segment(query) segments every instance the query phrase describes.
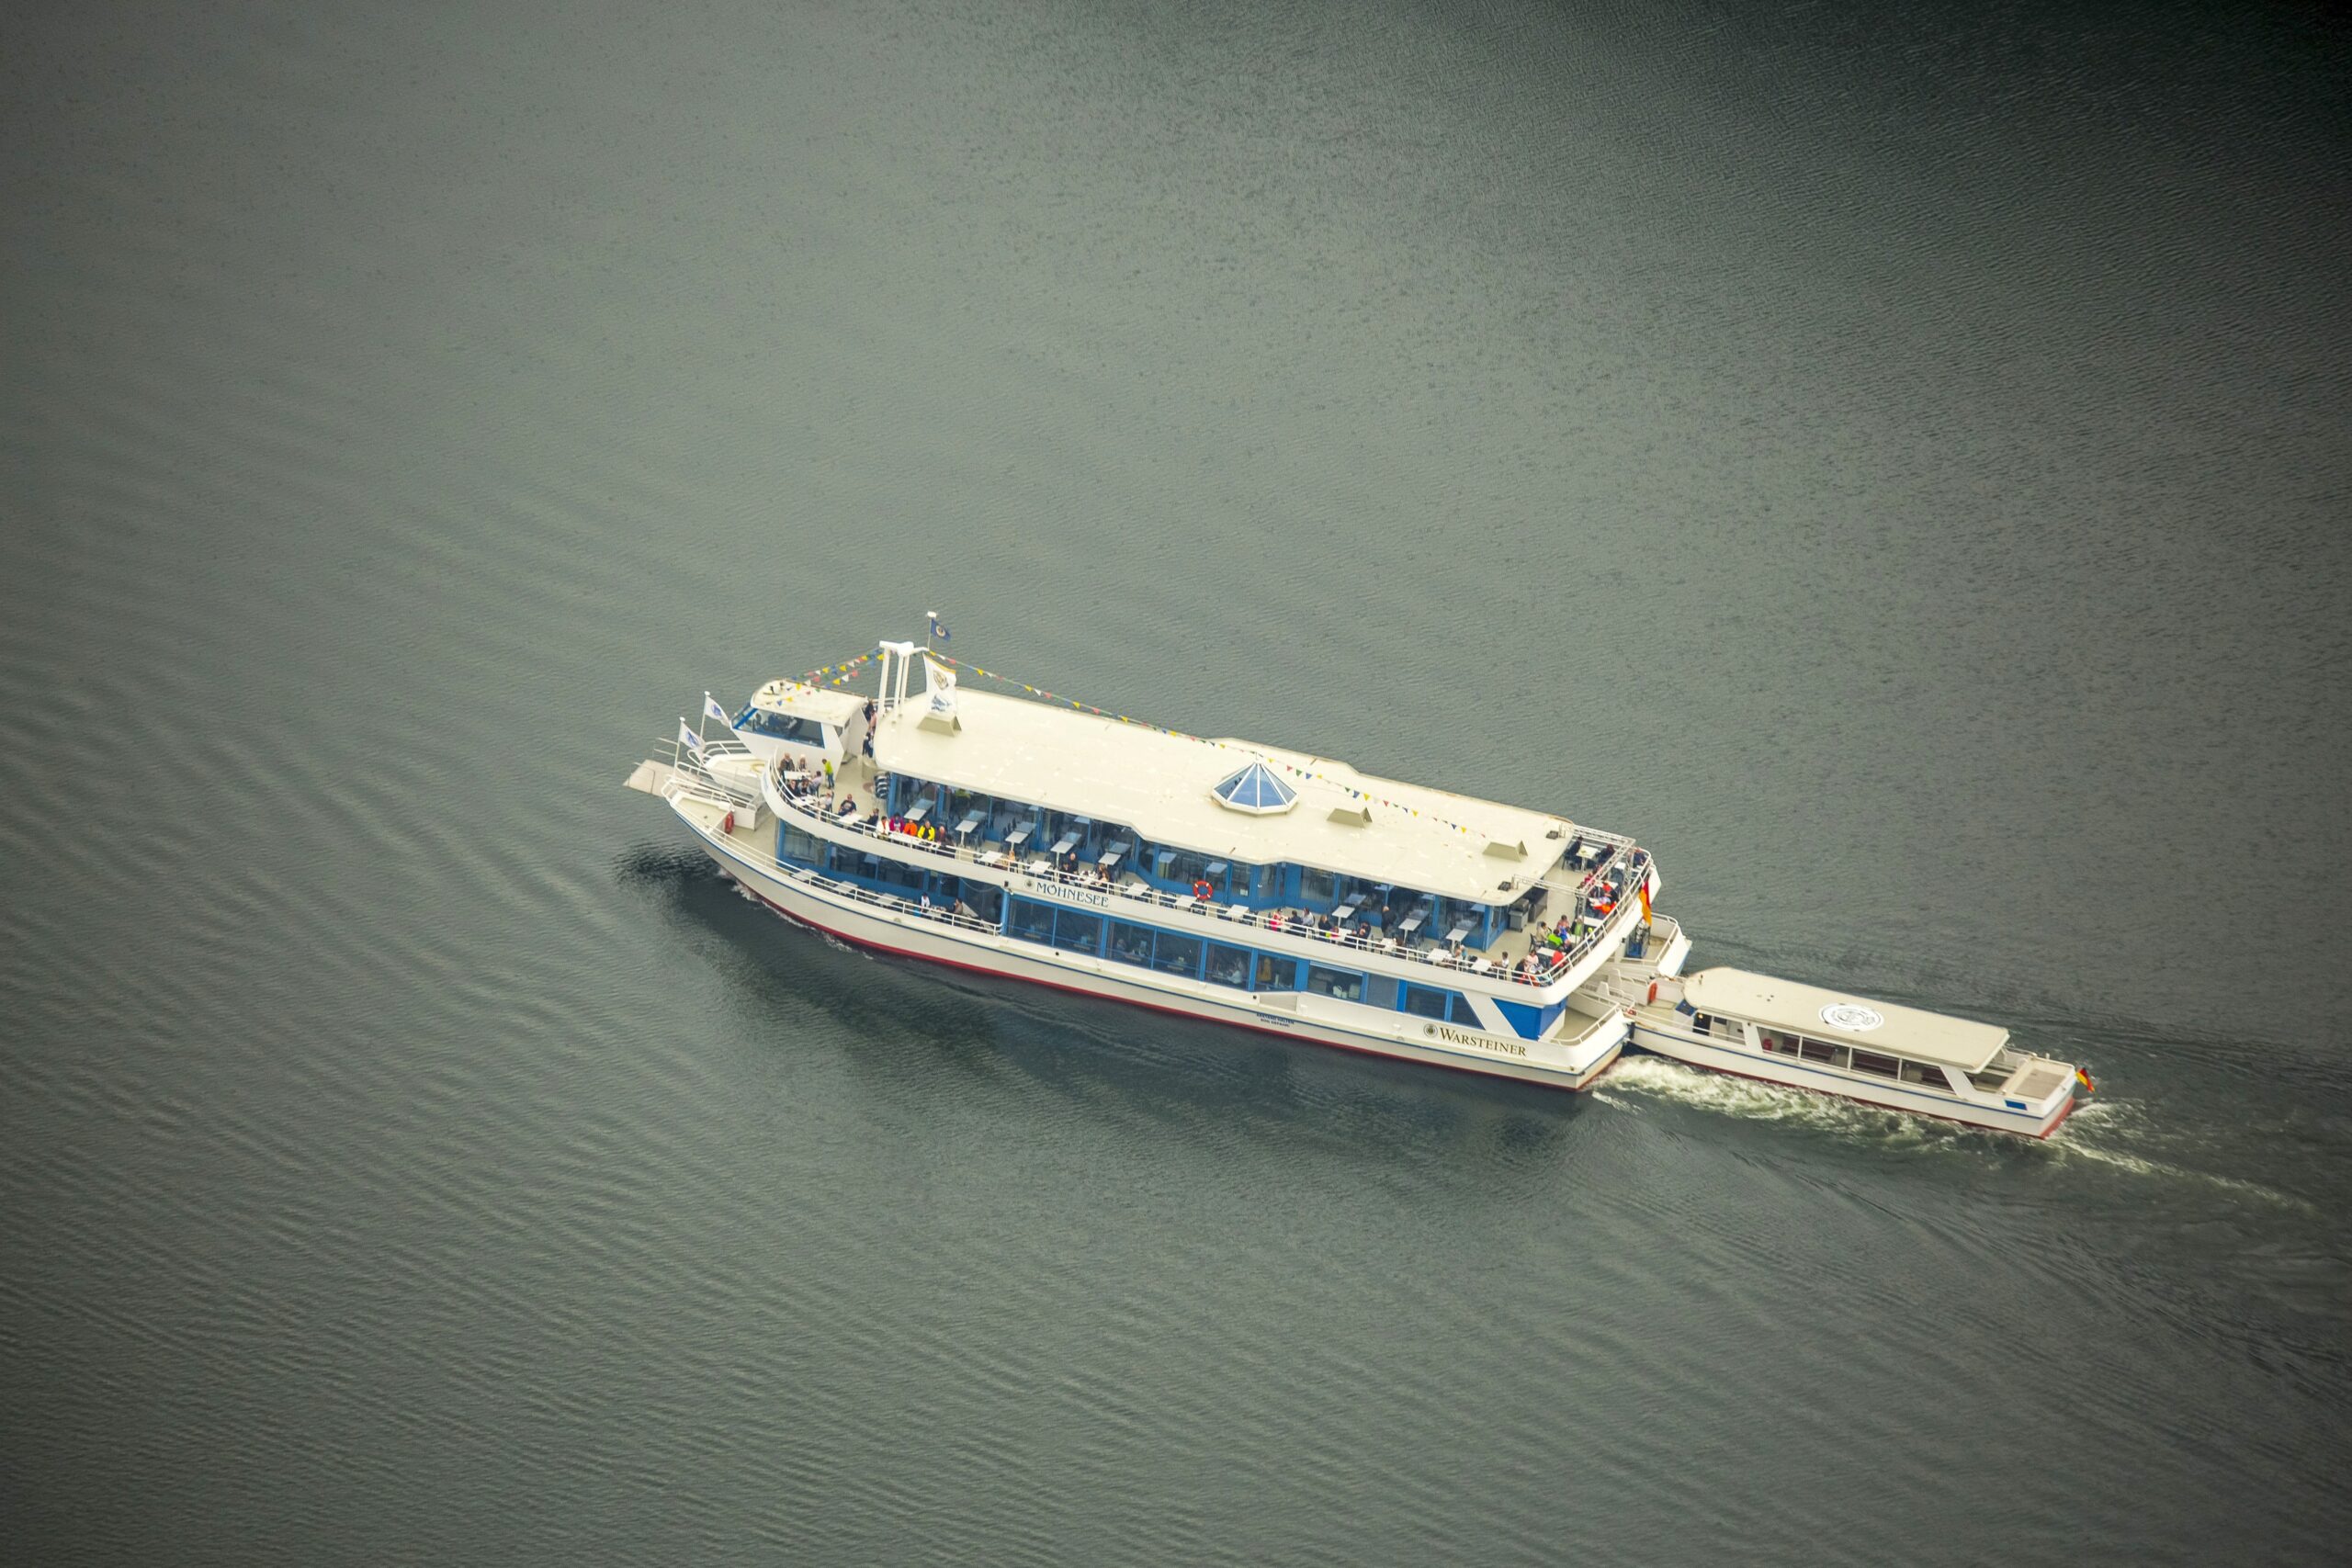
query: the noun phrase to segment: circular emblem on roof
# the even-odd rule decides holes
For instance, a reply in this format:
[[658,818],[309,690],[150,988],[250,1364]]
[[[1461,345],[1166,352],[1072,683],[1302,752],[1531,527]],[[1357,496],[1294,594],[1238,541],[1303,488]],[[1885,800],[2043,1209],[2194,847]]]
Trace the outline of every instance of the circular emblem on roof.
[[1824,1006],[1818,1015],[1824,1022],[1834,1028],[1853,1032],[1867,1032],[1880,1027],[1884,1021],[1883,1015],[1869,1007],[1849,1003],[1838,1003]]

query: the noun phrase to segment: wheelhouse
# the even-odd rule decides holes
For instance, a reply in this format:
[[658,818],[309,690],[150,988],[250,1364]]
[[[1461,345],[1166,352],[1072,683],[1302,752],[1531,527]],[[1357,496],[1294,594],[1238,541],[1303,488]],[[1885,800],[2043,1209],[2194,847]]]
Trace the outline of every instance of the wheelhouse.
[[799,767],[820,767],[828,762],[837,765],[862,748],[867,730],[869,703],[865,698],[848,692],[820,688],[792,681],[774,681],[763,687],[728,723],[738,739],[756,756],[772,762],[787,757]]

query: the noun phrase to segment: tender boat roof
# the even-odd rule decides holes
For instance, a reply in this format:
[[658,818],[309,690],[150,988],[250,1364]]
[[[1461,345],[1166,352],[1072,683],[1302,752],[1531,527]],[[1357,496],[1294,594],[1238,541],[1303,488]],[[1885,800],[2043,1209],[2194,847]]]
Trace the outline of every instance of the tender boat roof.
[[821,689],[794,681],[775,680],[760,688],[753,695],[752,705],[760,709],[790,716],[811,718],[820,723],[842,727],[864,710],[867,698],[849,692]]
[[[1442,896],[1492,904],[1510,903],[1560,859],[1577,829],[1561,818],[1412,784],[1362,775],[1346,763],[1237,740],[1205,743],[1133,724],[996,694],[962,689],[956,694],[957,729],[924,725],[921,699],[896,706],[877,722],[875,757],[888,771],[1130,826],[1147,840],[1253,864],[1292,862]],[[1211,791],[1252,757],[1265,757],[1320,775],[1312,779],[1276,770],[1298,794],[1296,808],[1277,815],[1246,816],[1219,804]]]
[[1730,968],[1711,968],[1684,976],[1684,998],[1698,1011],[1738,1017],[1770,1028],[1973,1071],[1984,1066],[2007,1043],[2007,1032],[1996,1026],[1855,997],[1768,976]]

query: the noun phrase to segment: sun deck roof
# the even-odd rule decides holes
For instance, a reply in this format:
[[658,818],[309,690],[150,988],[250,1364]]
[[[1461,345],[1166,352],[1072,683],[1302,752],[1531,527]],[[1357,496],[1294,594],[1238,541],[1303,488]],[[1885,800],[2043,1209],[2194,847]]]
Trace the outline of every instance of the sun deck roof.
[[[1294,863],[1478,902],[1509,904],[1556,862],[1578,829],[1562,818],[1427,787],[1360,774],[1347,763],[1237,740],[1201,740],[1001,694],[962,688],[958,693],[960,733],[922,728],[922,704],[910,702],[881,716],[876,736],[875,759],[883,769],[1016,801],[1125,824],[1152,841],[1253,864]],[[1230,807],[1216,791],[1255,770],[1305,809]],[[1527,858],[1501,859],[1487,851],[1494,842],[1527,846]]]

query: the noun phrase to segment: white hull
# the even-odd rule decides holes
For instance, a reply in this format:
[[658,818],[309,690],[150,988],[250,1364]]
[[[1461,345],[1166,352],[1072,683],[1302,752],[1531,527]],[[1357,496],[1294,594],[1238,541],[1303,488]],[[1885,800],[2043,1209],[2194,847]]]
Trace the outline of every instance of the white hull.
[[2036,1138],[2048,1138],[2072,1111],[2075,1102],[2071,1085],[2041,1100],[2021,1102],[2021,1111],[1993,1095],[1988,1102],[1896,1082],[1887,1082],[1824,1066],[1751,1050],[1731,1043],[1703,1039],[1677,1026],[1687,1020],[1671,1009],[1653,1006],[1637,1010],[1631,1043],[1637,1048],[1698,1066],[1790,1087],[1830,1094],[1886,1108]]
[[1584,1089],[1616,1060],[1629,1035],[1624,1010],[1612,1008],[1597,1017],[1570,1007],[1551,1037],[1538,1042],[1498,1036],[1445,1022],[1294,991],[1261,996],[1089,956],[1045,949],[990,930],[965,928],[809,873],[784,867],[722,829],[718,809],[689,795],[669,802],[721,870],[775,912],[857,945],[1164,1011],[1362,1052],[1569,1089]]

